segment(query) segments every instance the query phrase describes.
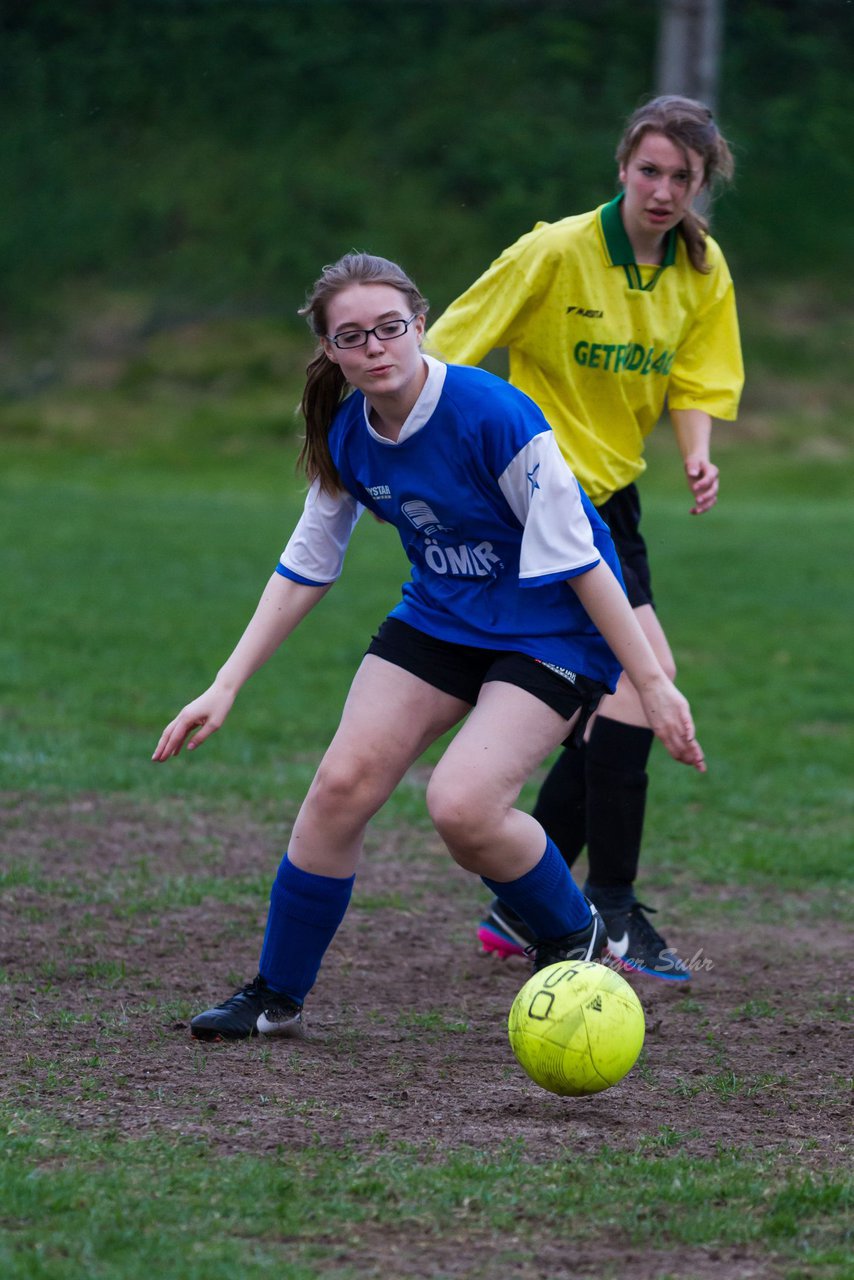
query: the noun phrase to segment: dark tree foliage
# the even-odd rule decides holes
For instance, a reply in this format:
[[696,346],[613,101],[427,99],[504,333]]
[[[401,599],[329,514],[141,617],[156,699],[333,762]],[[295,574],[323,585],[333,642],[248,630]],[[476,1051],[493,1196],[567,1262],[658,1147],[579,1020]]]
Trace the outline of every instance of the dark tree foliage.
[[[399,258],[441,307],[508,242],[535,224],[594,206],[615,191],[614,146],[625,115],[652,90],[658,8],[631,0],[507,3],[496,0],[138,0],[40,1],[9,0],[0,7],[0,73],[4,85],[0,156],[6,189],[0,243],[8,311],[19,318],[70,280],[152,290],[163,306],[268,307],[290,315],[321,265],[353,246]],[[737,145],[738,183],[715,210],[715,226],[737,271],[758,276],[780,271],[840,276],[852,264],[849,205],[854,179],[848,128],[854,106],[850,59],[854,7],[839,0],[744,0],[728,5],[721,96],[722,125]]]

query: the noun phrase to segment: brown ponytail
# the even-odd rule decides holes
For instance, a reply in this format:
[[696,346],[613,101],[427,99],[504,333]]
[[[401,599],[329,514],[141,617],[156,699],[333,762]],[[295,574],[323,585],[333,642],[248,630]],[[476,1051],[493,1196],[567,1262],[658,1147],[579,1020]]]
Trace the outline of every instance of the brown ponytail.
[[[703,185],[711,189],[720,183],[731,180],[734,170],[734,160],[729,146],[717,127],[710,109],[698,101],[677,95],[665,95],[656,98],[637,109],[629,119],[617,148],[616,157],[619,167],[625,167],[646,134],[652,132],[663,134],[684,153],[689,149],[700,155],[703,162]],[[684,215],[677,228],[684,240],[691,265],[703,274],[709,271],[706,254],[707,221],[692,209]]]
[[[303,470],[310,482],[319,481],[321,488],[333,494],[341,490],[341,481],[329,450],[328,433],[338,407],[350,389],[338,364],[330,360],[321,344],[306,369],[306,381],[300,405],[306,425],[306,432],[297,460],[297,468]],[[430,305],[399,265],[383,258],[363,253],[349,253],[336,263],[326,266],[307,298],[305,306],[299,310],[316,336],[321,339],[327,335],[326,311],[329,303],[339,291],[353,284],[382,284],[395,288],[406,296],[411,310],[415,315],[426,315]]]
[[706,257],[706,239],[708,232],[708,222],[694,210],[689,210],[685,214],[677,227],[677,231],[682,237],[685,242],[689,259],[693,267],[701,273],[707,273],[710,269]]
[[306,430],[297,460],[297,469],[303,471],[311,483],[317,479],[324,490],[333,493],[341,489],[340,479],[328,446],[328,431],[337,409],[345,395],[348,386],[339,366],[330,360],[321,347],[307,366],[306,381],[300,404],[300,410],[305,420]]

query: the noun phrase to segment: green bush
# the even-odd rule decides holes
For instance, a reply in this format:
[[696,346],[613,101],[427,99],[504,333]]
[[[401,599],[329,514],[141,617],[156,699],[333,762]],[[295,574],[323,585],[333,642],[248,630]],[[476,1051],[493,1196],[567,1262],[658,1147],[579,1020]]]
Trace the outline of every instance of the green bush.
[[[502,246],[535,223],[597,204],[614,190],[613,148],[624,117],[652,87],[658,13],[631,0],[517,3],[299,2],[116,0],[74,7],[57,0],[20,2],[4,6],[0,59],[6,119],[0,134],[0,163],[10,193],[0,231],[7,308],[17,327],[49,313],[62,287],[140,289],[153,296],[151,325],[195,309],[231,312],[259,308],[290,317],[320,266],[355,244],[402,260],[441,308]],[[743,279],[786,273],[847,279],[852,244],[846,230],[853,161],[844,143],[854,90],[844,61],[852,7],[816,0],[808,6],[749,0],[727,8],[720,114],[739,151],[740,177],[714,218]]]

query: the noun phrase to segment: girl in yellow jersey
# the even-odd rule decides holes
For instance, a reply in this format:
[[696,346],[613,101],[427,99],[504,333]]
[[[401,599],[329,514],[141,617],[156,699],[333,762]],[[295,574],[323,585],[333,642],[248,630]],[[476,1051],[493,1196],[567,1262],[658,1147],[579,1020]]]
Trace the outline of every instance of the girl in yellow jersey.
[[[595,210],[551,224],[541,223],[506,250],[428,331],[426,346],[447,361],[476,365],[493,348],[508,347],[510,381],[540,404],[574,473],[612,530],[631,604],[662,665],[672,677],[676,665],[654,607],[646,548],[639,530],[640,506],[635,482],[645,469],[644,440],[667,407],[682,456],[695,516],[711,510],[718,497],[718,469],[709,458],[712,418],[734,420],[744,379],[733,285],[724,257],[692,205],[700,191],[733,174],[732,154],[705,105],[676,95],[655,98],[631,115],[617,149],[620,196]],[[614,695],[604,700],[583,745],[565,748],[543,785],[534,813],[571,865],[586,843],[590,873],[585,890],[605,918],[611,955],[629,969],[669,981],[687,981],[690,970],[652,925],[635,893],[647,787],[647,762],[653,738],[636,689],[624,674]],[[526,925],[496,900],[478,932],[485,949],[507,956],[530,943]]]

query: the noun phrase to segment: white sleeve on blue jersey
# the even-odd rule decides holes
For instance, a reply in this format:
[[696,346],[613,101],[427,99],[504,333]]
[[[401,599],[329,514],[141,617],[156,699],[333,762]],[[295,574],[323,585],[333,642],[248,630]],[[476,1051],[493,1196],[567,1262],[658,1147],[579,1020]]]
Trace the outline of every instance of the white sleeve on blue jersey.
[[578,483],[560,451],[553,433],[549,430],[534,436],[515,456],[498,479],[499,487],[523,529],[520,563],[520,585],[536,586],[570,577],[593,568],[601,559],[593,541],[593,531],[582,504]]
[[308,492],[302,514],[280,558],[279,569],[284,575],[315,585],[325,585],[336,580],[340,576],[347,547],[353,530],[365,507],[344,490],[333,495],[322,489],[316,480]]

